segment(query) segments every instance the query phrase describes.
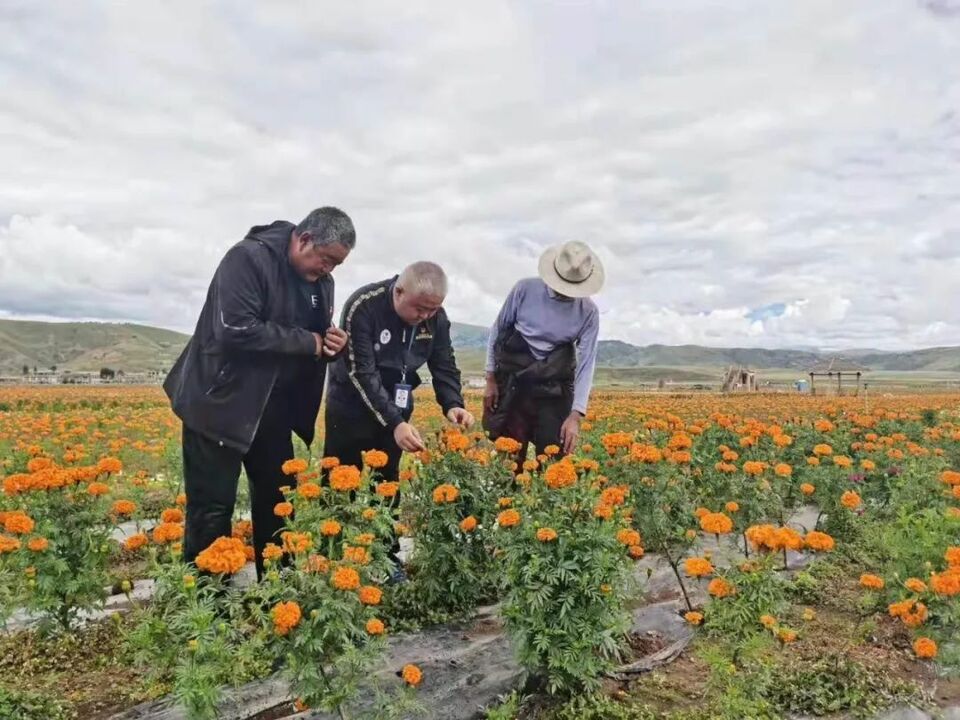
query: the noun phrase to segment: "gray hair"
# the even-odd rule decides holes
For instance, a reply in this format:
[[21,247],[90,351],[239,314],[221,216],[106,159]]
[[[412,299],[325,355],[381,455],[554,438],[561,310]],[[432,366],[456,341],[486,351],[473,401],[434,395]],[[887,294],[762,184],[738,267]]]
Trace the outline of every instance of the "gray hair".
[[438,264],[427,261],[419,261],[407,266],[400,275],[396,285],[412,295],[423,295],[442,298],[446,296],[448,289],[447,277],[444,271]]
[[325,246],[338,243],[351,250],[356,246],[356,234],[354,226],[349,216],[344,212],[334,207],[321,207],[310,212],[305,219],[300,222],[296,229],[297,234],[308,233],[314,246]]

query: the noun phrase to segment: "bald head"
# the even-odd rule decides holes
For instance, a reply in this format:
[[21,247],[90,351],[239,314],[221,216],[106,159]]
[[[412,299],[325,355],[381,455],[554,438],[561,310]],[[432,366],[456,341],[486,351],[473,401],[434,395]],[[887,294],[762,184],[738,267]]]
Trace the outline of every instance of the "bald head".
[[394,290],[394,306],[397,313],[407,324],[416,324],[432,317],[439,311],[446,296],[448,288],[447,277],[442,268],[434,262],[420,261],[407,266],[397,279]]

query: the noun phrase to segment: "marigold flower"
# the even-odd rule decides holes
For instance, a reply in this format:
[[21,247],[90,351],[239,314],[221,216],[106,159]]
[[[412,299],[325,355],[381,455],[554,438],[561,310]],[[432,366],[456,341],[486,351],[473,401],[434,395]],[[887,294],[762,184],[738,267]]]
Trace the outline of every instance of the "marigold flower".
[[557,539],[558,535],[554,529],[548,527],[544,527],[537,530],[536,535],[537,540],[543,543],[551,542]]
[[637,560],[641,559],[644,556],[645,552],[644,548],[640,545],[631,545],[628,549],[628,553],[632,559]]
[[445,433],[443,437],[443,441],[447,449],[451,452],[458,452],[462,453],[468,449],[470,445],[470,439],[458,431]]
[[613,515],[615,509],[611,506],[601,502],[594,508],[594,516],[602,520],[609,520]]
[[370,533],[363,533],[355,537],[356,543],[367,546],[371,545],[374,541],[376,539],[374,534]]
[[181,540],[184,534],[184,529],[182,524],[178,523],[161,523],[154,527],[152,534],[154,542],[160,544],[170,543]]
[[806,547],[814,551],[827,552],[832,551],[835,545],[834,539],[828,534],[817,531],[811,531],[805,535],[804,542]]
[[749,461],[744,463],[743,468],[743,472],[748,475],[760,476],[766,468],[766,463],[755,461]]
[[930,588],[938,595],[949,597],[960,595],[960,567],[952,567],[944,573],[932,573],[930,580]]
[[304,459],[297,458],[287,460],[282,464],[281,469],[284,475],[296,475],[307,470],[309,464]]
[[703,621],[704,617],[702,613],[693,611],[684,613],[684,619],[689,623],[693,625],[701,625]]
[[760,622],[765,628],[769,629],[777,625],[777,619],[769,614],[765,614],[760,616]]
[[433,502],[436,504],[452,503],[456,501],[459,495],[459,489],[450,484],[445,483],[434,488],[432,495]]
[[777,638],[781,643],[788,644],[795,642],[797,638],[797,632],[786,628],[781,628],[777,633]]
[[288,531],[281,533],[281,537],[284,551],[291,554],[297,554],[308,551],[312,546],[312,541],[309,535],[305,533],[292,532]]
[[515,510],[512,509],[501,512],[498,516],[497,521],[499,527],[504,528],[513,527],[520,523],[521,519],[520,514]]
[[476,518],[472,515],[463,519],[459,524],[460,529],[464,532],[468,533],[472,532],[476,529],[478,522]]
[[739,511],[740,507],[738,503],[733,501],[725,503],[725,510],[731,513],[735,513]]
[[700,518],[700,525],[702,530],[709,533],[718,535],[730,533],[733,529],[733,521],[726,515],[722,513],[708,513]]
[[107,484],[100,482],[91,482],[87,487],[87,493],[92,496],[99,496],[104,495],[110,492],[110,488]]
[[43,552],[47,550],[49,546],[49,541],[43,537],[35,537],[28,540],[27,546],[30,551],[37,552]]
[[322,490],[318,484],[313,482],[305,482],[297,486],[297,495],[304,499],[315,499],[321,496]]
[[829,456],[833,454],[833,449],[830,445],[826,444],[818,444],[814,446],[813,451],[815,456]]
[[942,483],[952,486],[960,485],[960,472],[950,470],[946,470],[941,472],[940,478]]
[[505,437],[499,437],[494,442],[494,447],[496,451],[506,454],[512,455],[517,453],[521,450],[522,444],[513,438]]
[[363,510],[361,515],[364,520],[370,521],[376,518],[378,512],[373,508],[367,508]]
[[342,528],[340,523],[335,520],[328,520],[321,522],[320,529],[321,535],[328,537],[332,537],[340,534]]
[[283,551],[279,546],[273,543],[267,543],[264,548],[262,554],[264,561],[273,561],[282,557]]
[[847,491],[842,494],[840,501],[841,505],[846,508],[852,510],[856,509],[861,506],[862,501],[860,495],[853,491]]
[[35,526],[34,520],[21,511],[7,513],[3,524],[6,531],[10,533],[22,535],[32,532]]
[[361,603],[365,605],[375,606],[380,604],[382,597],[382,592],[379,588],[372,586],[362,586],[358,592],[358,596]]
[[950,546],[945,552],[944,559],[950,567],[956,567],[960,568],[960,546]]
[[804,483],[800,485],[800,489],[803,494],[808,496],[813,494],[816,489],[814,485],[809,483]]
[[20,541],[15,537],[7,536],[9,535],[0,534],[0,554],[9,553],[14,551],[20,549],[21,545]]
[[618,531],[616,535],[617,541],[624,546],[639,545],[641,541],[640,534],[635,530],[625,528]]
[[727,597],[735,594],[736,590],[734,586],[726,580],[718,577],[713,579],[708,585],[707,591],[712,596],[719,599]]
[[198,568],[213,574],[226,574],[231,575],[237,572],[245,565],[247,560],[243,542],[233,537],[220,537],[197,555],[195,563]]
[[320,462],[320,466],[322,470],[331,470],[336,467],[340,466],[340,460],[336,457],[323,457]]
[[917,657],[921,659],[931,659],[937,656],[938,651],[938,647],[935,641],[926,637],[919,637],[913,644],[913,649]]
[[655,446],[647,444],[637,444],[635,443],[630,445],[630,459],[635,462],[649,464],[655,464],[660,462],[663,458],[663,454],[661,450]]
[[399,491],[399,482],[385,482],[377,483],[376,490],[377,495],[388,499],[396,496]]
[[626,486],[616,486],[605,488],[601,493],[600,502],[607,505],[616,506],[624,505],[629,494],[629,488]]
[[539,464],[535,459],[530,459],[523,462],[522,469],[527,472],[533,472],[539,468]]
[[550,444],[544,448],[544,453],[547,457],[551,457],[555,456],[559,454],[561,450],[559,446],[554,444]]
[[883,578],[872,574],[862,574],[858,583],[863,587],[872,590],[882,590],[885,585]]
[[145,532],[140,532],[126,538],[123,543],[123,549],[128,552],[134,552],[147,545],[149,540]]
[[331,579],[332,584],[336,589],[343,590],[355,590],[360,587],[360,578],[359,574],[355,569],[348,567],[338,567],[334,572]]
[[133,514],[137,508],[136,504],[132,501],[123,499],[124,500],[118,500],[113,503],[111,510],[113,514],[120,516],[128,516]]
[[105,457],[98,461],[96,468],[99,474],[117,474],[121,472],[123,467],[122,462],[118,459],[114,457]]
[[418,686],[422,681],[422,671],[415,665],[409,664],[402,667],[401,676],[405,683],[413,687]]
[[368,634],[376,636],[383,635],[385,631],[385,625],[381,620],[374,618],[369,620],[368,620],[365,627]]
[[806,459],[806,463],[810,466],[816,467],[820,465],[820,461],[819,458],[811,456]]
[[774,472],[777,476],[782,477],[790,477],[792,474],[792,468],[789,464],[785,463],[778,463],[774,468]]
[[389,460],[387,453],[380,450],[369,450],[362,454],[363,464],[372,469],[380,469],[386,466]]
[[544,481],[549,488],[556,490],[572,486],[577,480],[577,475],[576,470],[572,463],[566,460],[562,460],[551,465],[547,468],[544,474]]
[[513,505],[513,497],[503,497],[498,500],[498,506],[501,508],[507,508]]
[[186,505],[187,498],[185,493],[181,493],[177,495],[175,500],[175,504],[182,507]]
[[306,567],[308,572],[313,573],[325,574],[329,572],[330,566],[329,560],[323,555],[312,554],[308,556]]
[[184,518],[183,511],[179,508],[169,508],[162,511],[161,516],[161,522],[168,523],[178,523],[183,522]]
[[684,560],[684,570],[686,574],[692,577],[704,577],[714,573],[714,567],[710,561],[705,558],[697,557],[691,557]]
[[923,581],[917,578],[909,578],[904,582],[904,586],[910,591],[918,594],[926,592],[928,586]]
[[357,490],[360,486],[361,474],[359,469],[352,465],[339,465],[330,471],[329,479],[330,487],[334,490],[342,492],[349,492]]
[[278,603],[272,610],[271,613],[273,620],[275,633],[281,636],[285,636],[295,627],[300,623],[302,616],[301,607],[295,602],[290,601]]
[[364,547],[357,547],[345,545],[343,549],[343,559],[347,562],[354,563],[360,565],[364,565],[368,564],[370,560],[368,552]]
[[903,614],[900,618],[907,627],[916,628],[925,623],[928,617],[928,611],[925,604],[917,602],[910,610]]
[[279,517],[288,517],[292,515],[293,511],[293,505],[289,502],[284,501],[284,502],[277,503],[274,507],[274,514]]

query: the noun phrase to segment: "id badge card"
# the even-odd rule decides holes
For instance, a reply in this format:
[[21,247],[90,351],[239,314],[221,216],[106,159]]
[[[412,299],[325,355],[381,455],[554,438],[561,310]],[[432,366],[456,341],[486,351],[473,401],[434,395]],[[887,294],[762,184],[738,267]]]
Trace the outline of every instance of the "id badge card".
[[398,384],[395,386],[394,397],[394,402],[397,407],[402,410],[408,410],[410,406],[410,400],[411,386],[408,384]]

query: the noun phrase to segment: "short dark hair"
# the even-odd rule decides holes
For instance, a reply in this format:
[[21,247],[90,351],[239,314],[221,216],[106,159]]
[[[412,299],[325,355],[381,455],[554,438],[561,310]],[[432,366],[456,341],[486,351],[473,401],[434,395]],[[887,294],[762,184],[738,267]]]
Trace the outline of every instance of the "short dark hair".
[[356,246],[356,234],[354,226],[349,216],[338,208],[326,206],[313,210],[296,227],[297,234],[308,233],[314,245],[323,246],[338,243],[351,250]]

